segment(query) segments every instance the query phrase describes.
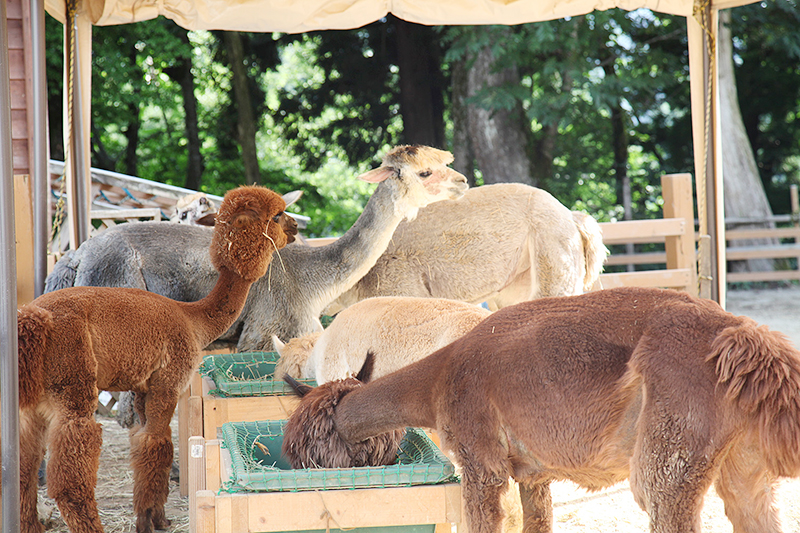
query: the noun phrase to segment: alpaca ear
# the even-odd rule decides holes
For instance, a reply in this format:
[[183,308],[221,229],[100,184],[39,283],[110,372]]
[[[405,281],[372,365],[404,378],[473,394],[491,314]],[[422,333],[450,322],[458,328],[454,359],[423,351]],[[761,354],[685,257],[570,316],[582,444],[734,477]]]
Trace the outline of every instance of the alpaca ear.
[[368,383],[372,379],[372,375],[374,370],[374,353],[370,350],[368,352],[364,363],[356,378],[363,383]]
[[199,225],[208,226],[214,226],[216,221],[216,213],[210,213],[196,220],[195,223]]
[[286,383],[290,386],[298,397],[303,398],[307,394],[313,390],[314,388],[306,384],[302,384],[286,373],[283,378]]
[[303,191],[299,190],[295,190],[284,194],[282,196],[286,204],[287,209],[291,205],[298,201],[303,195]]
[[374,169],[363,174],[359,176],[358,175],[358,179],[372,183],[378,183],[383,181],[391,177],[396,174],[395,169],[391,167],[380,166],[382,167]]
[[273,334],[271,337],[273,344],[274,351],[278,353],[278,354],[282,356],[282,351],[285,346],[285,342],[284,344],[277,336]]

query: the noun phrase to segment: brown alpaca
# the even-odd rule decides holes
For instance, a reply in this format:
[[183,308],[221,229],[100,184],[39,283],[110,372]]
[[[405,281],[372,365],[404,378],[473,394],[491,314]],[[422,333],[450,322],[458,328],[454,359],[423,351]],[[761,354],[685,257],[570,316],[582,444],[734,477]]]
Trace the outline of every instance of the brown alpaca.
[[[384,433],[357,443],[349,444],[341,440],[332,421],[332,416],[341,397],[372,378],[375,360],[373,352],[368,352],[365,362],[357,376],[335,381],[329,388],[314,388],[298,382],[288,374],[284,378],[301,398],[307,398],[284,426],[284,445],[282,451],[292,468],[312,468],[324,465],[329,468],[342,468],[389,465],[396,462],[398,449],[405,434],[404,428]],[[320,411],[326,413],[325,417],[319,416]],[[329,443],[325,446],[318,446],[317,443]]]
[[[502,517],[500,501],[511,476],[519,482],[525,533],[552,532],[551,480],[570,480],[593,491],[629,478],[636,502],[649,514],[652,533],[700,533],[702,499],[713,482],[736,533],[779,533],[781,529],[773,497],[778,476],[800,477],[800,354],[784,336],[748,319],[725,312],[715,303],[675,291],[632,287],[604,290],[584,295],[541,299],[500,309],[458,340],[422,360],[365,385],[335,388],[331,382],[314,390],[318,402],[328,388],[333,411],[319,414],[330,418],[339,438],[307,442],[333,453],[338,442],[346,446],[406,426],[436,428],[444,446],[462,466],[466,521],[469,532],[500,532]],[[323,467],[326,452],[317,450],[316,456]]]
[[210,249],[212,261],[220,276],[209,296],[188,304],[138,289],[89,287],[68,288],[42,295],[18,311],[20,424],[21,526],[24,533],[40,533],[44,529],[37,516],[37,470],[47,448],[51,449],[47,469],[48,494],[55,500],[71,533],[103,532],[94,495],[101,444],[101,427],[94,419],[99,390],[137,392],[136,409],[143,424],[131,431],[131,460],[134,477],[134,507],[137,533],[169,527],[164,510],[173,451],[169,426],[179,395],[200,363],[200,350],[229,328],[240,313],[252,283],[264,275],[274,252],[293,240],[297,225],[284,213],[285,203],[281,196],[263,187],[242,187],[228,193],[220,208]]

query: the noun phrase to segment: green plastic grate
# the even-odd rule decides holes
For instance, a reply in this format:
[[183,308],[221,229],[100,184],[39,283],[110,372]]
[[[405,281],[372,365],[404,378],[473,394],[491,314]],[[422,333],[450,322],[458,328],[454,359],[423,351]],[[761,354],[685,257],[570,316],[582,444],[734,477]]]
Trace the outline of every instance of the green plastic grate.
[[455,480],[455,470],[452,464],[422,430],[409,428],[400,446],[397,463],[389,466],[334,469],[292,469],[281,453],[285,420],[276,421],[240,422],[225,423],[222,427],[223,445],[230,451],[232,466],[232,475],[230,480],[222,485],[227,492],[252,491],[291,491],[375,487],[386,487],[444,483]]
[[[216,388],[209,392],[214,395],[232,397],[239,396],[255,396],[286,395],[294,392],[283,380],[273,381],[274,370],[279,357],[278,352],[243,352],[230,354],[215,354],[205,356],[199,369],[200,373],[214,381]],[[297,380],[303,383],[313,386],[317,385],[314,380]]]

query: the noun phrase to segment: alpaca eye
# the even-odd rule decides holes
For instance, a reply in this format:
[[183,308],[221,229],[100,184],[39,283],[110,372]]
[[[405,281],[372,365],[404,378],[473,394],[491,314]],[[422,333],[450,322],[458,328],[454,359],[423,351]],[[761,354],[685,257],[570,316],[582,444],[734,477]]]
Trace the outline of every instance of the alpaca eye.
[[282,217],[284,213],[282,212],[273,217],[272,220],[272,221],[276,223],[280,223]]
[[424,171],[420,171],[418,175],[423,178],[426,178],[431,176],[433,171],[427,170]]

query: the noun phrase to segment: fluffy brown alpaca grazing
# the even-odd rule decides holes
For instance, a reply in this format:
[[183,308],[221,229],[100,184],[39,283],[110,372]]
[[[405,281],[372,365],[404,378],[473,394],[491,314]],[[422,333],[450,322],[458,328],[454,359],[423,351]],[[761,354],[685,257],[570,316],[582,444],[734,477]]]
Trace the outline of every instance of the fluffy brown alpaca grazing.
[[[342,468],[389,465],[395,463],[400,443],[405,434],[404,428],[380,434],[360,442],[348,443],[340,438],[333,423],[333,414],[338,403],[344,395],[370,380],[374,369],[374,355],[369,352],[362,368],[357,376],[335,381],[328,387],[313,388],[297,381],[287,374],[283,378],[301,398],[306,398],[286,424],[284,428],[284,444],[281,451],[293,468],[311,468],[323,466],[329,468]],[[319,415],[324,412],[326,416]]]
[[715,303],[670,290],[621,288],[574,296],[535,300],[500,309],[465,336],[424,359],[365,385],[335,388],[331,382],[317,388],[317,397],[330,391],[333,413],[324,412],[346,446],[406,426],[436,428],[443,445],[463,468],[462,490],[469,532],[500,532],[502,517],[500,501],[510,475],[520,483],[524,532],[552,532],[552,504],[549,485],[552,480],[569,480],[596,491],[628,478],[637,503],[649,514],[652,533],[699,533],[703,497],[713,482],[736,533],[779,533],[781,528],[773,497],[777,477],[800,477],[800,352],[781,334],[723,310]]
[[103,532],[94,495],[102,439],[100,426],[94,419],[99,390],[137,392],[136,409],[143,424],[131,431],[131,461],[134,474],[134,507],[137,533],[147,533],[170,525],[164,513],[173,449],[169,425],[179,396],[191,374],[199,366],[201,349],[229,328],[240,313],[252,283],[264,275],[274,252],[293,240],[297,224],[284,213],[285,203],[281,196],[263,187],[241,187],[228,193],[220,207],[210,250],[212,261],[220,276],[209,296],[193,303],[178,302],[140,289],[85,287],[68,288],[42,295],[18,312],[20,425],[21,524],[24,533],[40,533],[44,529],[37,516],[37,470],[48,446],[50,450],[47,472],[48,493],[56,502],[72,533]]

